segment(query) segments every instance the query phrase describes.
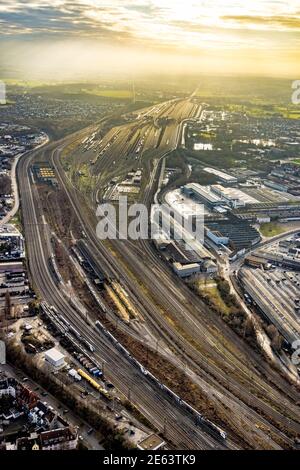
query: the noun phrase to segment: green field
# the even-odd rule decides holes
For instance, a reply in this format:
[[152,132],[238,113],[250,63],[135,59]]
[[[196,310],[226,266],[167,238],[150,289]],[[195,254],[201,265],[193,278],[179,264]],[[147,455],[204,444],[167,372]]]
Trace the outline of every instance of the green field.
[[208,282],[200,280],[194,282],[196,289],[200,294],[201,296],[206,297],[215,308],[223,315],[230,315],[230,310],[224,301],[221,296],[218,288],[215,281]]
[[215,138],[216,137],[216,133],[212,131],[203,131],[199,132],[195,132],[193,133],[193,137],[197,136],[200,139],[206,139],[210,140]]
[[7,78],[0,78],[0,80],[4,82],[7,86],[17,86],[21,87],[32,88],[44,86],[53,86],[57,83],[55,82],[51,82],[36,80],[26,80]]
[[265,237],[273,237],[282,233],[283,233],[288,230],[288,229],[281,225],[277,223],[271,222],[267,223],[265,223],[260,226],[260,230],[261,234]]
[[92,95],[105,97],[115,99],[131,99],[133,98],[133,94],[132,90],[122,89],[101,89],[95,88],[97,89],[82,89],[81,91],[84,93]]
[[34,92],[40,92],[45,94],[54,93],[63,93],[67,95],[80,94],[122,100],[129,100],[133,98],[133,93],[132,89],[120,86],[120,87],[112,88],[112,87],[94,84],[71,83],[51,82],[36,80],[22,80],[9,78],[3,80],[8,87],[24,87],[31,90]]
[[292,119],[300,119],[300,113],[299,109],[295,106],[280,106],[272,104],[257,104],[253,99],[253,103],[241,104],[229,104],[224,107],[227,111],[247,114],[249,116],[257,118],[264,118],[281,115],[283,118]]

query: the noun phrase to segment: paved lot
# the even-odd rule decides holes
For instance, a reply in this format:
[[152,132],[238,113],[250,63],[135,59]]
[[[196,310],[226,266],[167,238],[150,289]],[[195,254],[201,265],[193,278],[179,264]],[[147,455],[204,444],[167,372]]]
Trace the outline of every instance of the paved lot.
[[279,268],[269,271],[265,271],[261,269],[254,269],[244,267],[241,271],[241,279],[246,290],[252,298],[263,311],[268,318],[278,329],[281,333],[290,343],[300,338],[300,273],[289,271],[285,271]]

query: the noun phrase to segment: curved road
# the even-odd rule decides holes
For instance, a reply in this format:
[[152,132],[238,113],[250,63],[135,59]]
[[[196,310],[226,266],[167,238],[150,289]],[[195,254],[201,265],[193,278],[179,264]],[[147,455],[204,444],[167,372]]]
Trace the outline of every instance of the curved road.
[[32,158],[38,152],[33,152],[32,156],[19,161],[17,170],[21,200],[22,215],[28,254],[30,272],[34,286],[43,299],[47,301],[50,305],[54,305],[81,333],[95,348],[95,358],[106,363],[106,374],[109,378],[125,396],[130,392],[131,400],[160,431],[166,430],[166,438],[173,444],[176,449],[210,449],[237,448],[232,442],[221,443],[210,435],[206,433],[200,428],[195,426],[193,419],[180,407],[170,402],[166,394],[156,387],[138,370],[133,368],[132,364],[102,335],[91,325],[70,305],[65,291],[56,285],[49,270],[48,261],[48,252],[45,231],[46,227],[43,221],[42,215],[39,211],[36,190],[31,181],[30,166]]

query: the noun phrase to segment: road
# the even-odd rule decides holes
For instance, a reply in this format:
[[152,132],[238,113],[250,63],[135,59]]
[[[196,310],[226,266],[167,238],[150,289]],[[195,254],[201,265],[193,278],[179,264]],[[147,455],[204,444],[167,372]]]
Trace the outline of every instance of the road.
[[246,251],[246,253],[230,264],[230,268],[231,272],[237,271],[235,272],[237,272],[244,263],[245,257],[250,255],[263,248],[267,248],[271,246],[275,243],[285,239],[295,234],[300,232],[300,227],[296,228],[298,229],[293,229],[275,236],[268,239],[262,241],[252,248]]
[[17,170],[21,199],[22,214],[26,240],[30,272],[33,283],[40,296],[63,313],[70,323],[79,330],[84,337],[95,347],[95,358],[106,363],[106,375],[126,397],[130,391],[131,400],[160,431],[166,428],[166,438],[172,442],[176,449],[194,448],[199,449],[219,449],[236,446],[231,443],[223,444],[199,428],[195,426],[193,419],[179,406],[170,402],[165,394],[146,379],[140,371],[133,368],[131,363],[103,336],[98,332],[69,304],[67,293],[56,285],[49,270],[48,261],[47,243],[45,243],[45,225],[39,208],[36,190],[31,180],[30,171],[31,158],[20,160]]
[[[31,151],[20,154],[18,155],[17,155],[14,160],[11,169],[11,173],[10,177],[11,179],[12,191],[14,199],[14,205],[10,211],[6,214],[4,218],[0,220],[0,226],[6,224],[15,216],[19,209],[19,195],[16,174],[16,170],[19,159],[23,157],[27,157],[25,156],[31,153]],[[47,135],[44,142],[36,147],[36,149],[41,147],[45,145],[49,142],[49,139]]]
[[[258,441],[270,448],[280,448],[274,437],[287,446],[293,446],[293,441],[272,423],[279,423],[284,428],[300,433],[300,415],[296,403],[299,399],[299,394],[255,352],[202,303],[187,287],[176,278],[159,258],[151,243],[146,241],[135,247],[130,244],[117,242],[114,246],[134,276],[129,275],[106,247],[96,238],[95,229],[89,213],[79,200],[77,192],[70,185],[60,164],[60,155],[68,140],[47,149],[47,157],[55,167],[60,185],[66,190],[70,203],[86,236],[90,247],[104,272],[121,279],[133,301],[153,330],[181,356],[195,375],[195,380],[215,408],[222,410],[231,426],[236,426],[253,447]],[[47,267],[47,253],[41,237],[43,230],[42,218],[38,211],[36,188],[31,189],[28,170],[30,162],[20,167],[20,187],[24,200],[22,204],[31,271],[38,290],[42,296],[66,315],[96,347],[97,355],[108,362],[112,381],[123,391],[126,383],[135,392],[130,395],[141,410],[162,429],[164,424],[162,416],[166,416],[168,432],[178,449],[184,445],[190,448],[219,448],[220,444],[194,426],[190,419],[164,396],[152,387],[139,372],[133,370],[126,360],[102,337],[95,337],[95,332],[67,302],[63,292],[55,286]],[[158,179],[154,171],[143,200],[149,204]],[[173,325],[158,311],[157,302],[172,317]],[[146,294],[135,279],[141,279],[150,293]],[[230,438],[227,443],[227,447],[235,447]]]
[[[94,434],[88,434],[88,430],[92,427],[82,419],[77,416],[73,411],[64,405],[52,395],[37,383],[30,378],[23,384],[25,385],[39,395],[41,401],[46,401],[48,405],[52,406],[58,413],[65,417],[68,422],[73,426],[78,428],[78,432],[89,449],[98,450],[103,450],[104,448],[99,444],[98,440]],[[7,364],[0,366],[0,370],[6,372],[8,375],[13,377],[22,382],[24,375],[15,365],[13,366]],[[67,414],[62,413],[64,410],[68,410]],[[42,392],[46,394],[46,396],[41,396]]]
[[[217,407],[221,396],[225,407],[236,410],[234,417],[228,415],[228,419],[245,420],[245,425],[250,429],[252,434],[258,434],[258,438],[265,438],[270,446],[276,446],[269,436],[260,431],[260,427],[269,429],[278,434],[278,430],[251,408],[251,403],[258,407],[262,413],[285,426],[290,425],[299,433],[299,424],[291,422],[285,415],[295,416],[299,413],[295,404],[298,399],[298,394],[287,388],[286,382],[275,372],[249,347],[230,331],[218,317],[214,317],[214,324],[207,317],[207,308],[185,286],[171,280],[169,270],[157,258],[157,252],[151,249],[151,245],[145,242],[144,253],[147,253],[148,262],[146,265],[140,257],[140,249],[133,253],[123,244],[115,244],[115,248],[125,256],[127,265],[135,272],[137,278],[142,278],[155,297],[168,309],[173,311],[180,323],[196,342],[200,342],[207,351],[203,357],[176,331],[174,331],[157,310],[157,306],[139,290],[139,286],[120,269],[120,265],[103,245],[95,237],[95,230],[87,216],[86,212],[76,198],[76,193],[68,185],[58,159],[63,148],[58,148],[57,152],[53,152],[51,158],[59,175],[60,183],[68,193],[70,202],[87,234],[90,245],[94,247],[94,256],[99,259],[100,266],[110,274],[122,280],[145,316],[155,329],[159,324],[160,333],[166,338],[166,334],[171,338],[172,348],[176,347],[177,353],[182,355],[182,349],[186,351],[185,358],[199,374],[198,381]],[[282,393],[288,395],[292,402],[288,402],[291,411],[282,406],[283,400]],[[271,386],[274,381],[279,384],[280,394]],[[229,340],[233,344],[233,350],[229,351],[226,344]],[[271,397],[272,404],[261,397]],[[138,292],[139,301],[131,291]],[[281,409],[277,411],[278,403]],[[254,390],[250,395],[249,389]],[[288,439],[289,445],[293,442]],[[148,312],[144,311],[146,305]]]
[[[200,342],[202,337],[203,344],[208,343],[210,347],[209,354],[213,352],[218,361],[222,370],[217,372],[207,362],[207,356],[199,362],[199,353],[189,346],[186,342],[182,343],[182,338],[176,333],[158,312],[156,305],[152,305],[150,314],[146,312],[144,306],[147,305],[150,309],[151,302],[139,292],[140,304],[136,298],[133,299],[139,306],[143,314],[150,321],[160,325],[160,334],[165,331],[172,339],[172,344],[173,348],[179,344],[176,351],[180,354],[183,348],[195,357],[197,352],[197,364],[193,363],[194,368],[196,369],[200,376],[205,376],[206,381],[202,381],[202,388],[210,395],[210,399],[217,404],[221,395],[226,406],[235,409],[239,418],[247,420],[247,425],[251,430],[251,423],[262,421],[262,426],[271,426],[256,413],[247,409],[245,403],[249,402],[249,389],[247,385],[244,391],[244,403],[238,400],[225,388],[218,385],[221,380],[227,385],[231,382],[228,376],[228,371],[237,368],[243,373],[243,380],[249,381],[249,388],[256,370],[252,369],[249,377],[249,359],[245,358],[245,363],[241,364],[241,355],[233,359],[230,369],[224,369],[224,347],[220,343],[220,339],[212,338],[209,340],[207,328],[207,321],[205,326],[206,330],[203,330],[204,325],[197,325],[194,318],[195,312],[183,313],[186,308],[187,301],[185,297],[178,293],[172,282],[168,279],[168,283],[167,288],[161,285],[164,276],[153,272],[153,266],[151,266],[151,275],[149,279],[148,285],[155,286],[155,294],[156,298],[164,299],[168,306],[172,305],[182,322],[186,325],[188,318],[190,321],[189,333],[195,337]],[[129,292],[138,289],[138,286],[132,282],[132,279],[127,279],[125,273],[120,272],[120,267],[116,261],[104,247],[98,243],[99,241],[95,239],[95,232],[94,228],[89,226],[89,221],[83,218],[86,212],[82,210],[76,199],[76,196],[69,187],[68,192],[71,203],[86,233],[90,243],[94,248],[94,254],[95,258],[101,259],[100,266],[110,274],[116,277],[120,277],[125,284]],[[128,253],[128,246],[122,245],[121,250],[123,255],[126,255],[126,262],[132,267],[138,268],[137,275],[147,281],[147,268],[141,259],[136,254]],[[63,173],[59,167],[59,151],[52,154],[52,161],[58,172],[61,184],[64,185],[68,183],[63,179]],[[272,415],[281,421],[283,418],[271,408],[260,400],[255,398],[264,411]],[[261,381],[261,377],[258,376],[256,386],[266,394],[266,385]],[[154,253],[151,262],[157,270],[158,266],[157,253]],[[232,385],[236,391],[241,392],[241,385],[232,381]],[[189,305],[197,306],[200,300],[194,298]],[[217,387],[215,394],[210,391],[212,386]],[[268,387],[268,395],[274,393],[271,387]],[[253,353],[250,348],[247,348],[250,358]],[[185,293],[192,294],[187,288]],[[208,368],[209,374],[204,374]],[[225,379],[221,376],[225,373]],[[264,434],[257,430],[258,434]],[[293,405],[293,412],[296,408]],[[202,364],[200,369],[198,364]],[[268,436],[268,442],[271,443]],[[215,319],[217,323],[219,319]],[[187,356],[184,360],[188,360]]]

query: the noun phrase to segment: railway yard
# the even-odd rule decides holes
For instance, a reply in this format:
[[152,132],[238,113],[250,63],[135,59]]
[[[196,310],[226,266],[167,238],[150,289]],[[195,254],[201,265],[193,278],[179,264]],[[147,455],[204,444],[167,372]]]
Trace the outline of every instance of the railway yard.
[[299,295],[300,275],[296,272],[277,269],[270,271],[264,271],[260,269],[245,268],[242,269],[240,276],[246,291],[251,298],[259,307],[263,313],[271,323],[275,325],[289,344],[291,344],[299,338],[299,331],[300,327],[299,316]]
[[238,463],[273,465],[272,458],[285,467],[295,465],[300,445],[300,1],[265,0],[248,2],[152,0],[105,0],[7,1],[0,4],[0,431],[0,462],[5,470],[16,463],[34,468],[44,464],[78,467],[119,465],[135,470],[146,465],[177,466]]
[[[150,206],[160,183],[161,164],[167,155],[180,146],[184,124],[201,120],[202,106],[200,101],[192,96],[160,103],[122,116],[122,124],[109,127],[105,120],[34,152],[17,166],[23,223],[30,269],[30,281],[43,302],[42,308],[66,337],[77,343],[99,371],[104,363],[106,378],[122,395],[126,397],[164,438],[171,449],[236,449],[245,448],[268,449],[294,448],[300,432],[299,389],[289,384],[285,375],[266,360],[262,352],[254,349],[239,336],[183,282],[176,277],[150,240],[128,241],[117,240],[105,241],[97,239],[95,210],[98,202],[112,200],[117,188],[127,180],[133,185],[138,181],[138,191],[134,192],[136,200]],[[278,328],[283,335],[296,337],[299,332],[297,312],[298,274],[273,269],[266,271],[245,266],[240,269],[239,275],[252,300],[260,291],[261,308],[269,319],[278,311]],[[69,261],[84,286],[85,298],[78,299],[79,293],[62,274],[51,244],[51,232],[69,254]],[[55,176],[55,184],[35,180],[32,169],[36,162],[47,164]],[[170,376],[164,378],[152,355],[177,370],[181,378],[178,383]],[[78,188],[85,177],[92,188],[82,195]],[[104,395],[111,393],[100,380]],[[89,309],[87,299],[93,299],[94,309]],[[70,164],[76,160],[76,172]],[[64,193],[64,209],[60,204]],[[219,262],[218,250],[213,254]]]
[[98,127],[86,137],[78,142],[73,155],[79,159],[84,166],[88,165],[90,178],[95,185],[94,200],[98,203],[105,194],[111,194],[113,189],[120,181],[120,175],[125,175],[133,166],[136,168],[154,158],[159,159],[176,148],[182,133],[182,125],[185,120],[196,120],[200,118],[202,110],[201,104],[192,98],[182,100],[176,100],[156,105],[147,110],[142,110],[136,114],[124,115],[125,124],[113,127],[103,135],[103,126]]
[[248,266],[245,266],[240,270],[238,275],[246,292],[249,302],[254,302],[259,308],[263,314],[271,324],[275,325],[282,336],[290,346],[299,339],[300,327],[300,307],[299,303],[300,269],[298,246],[299,242],[299,232],[289,237],[284,240],[270,244],[265,248],[254,252],[252,256],[248,258],[247,262]]

